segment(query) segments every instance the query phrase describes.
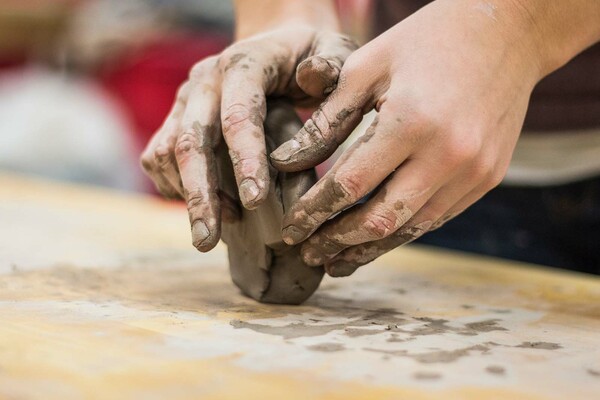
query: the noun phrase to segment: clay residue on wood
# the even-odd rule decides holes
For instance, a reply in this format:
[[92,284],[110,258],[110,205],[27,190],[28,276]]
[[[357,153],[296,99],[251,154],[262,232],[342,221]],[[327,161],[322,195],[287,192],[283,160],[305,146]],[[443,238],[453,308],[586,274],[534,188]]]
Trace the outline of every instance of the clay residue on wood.
[[334,331],[339,331],[346,336],[351,337],[370,335],[376,335],[386,331],[386,328],[390,325],[396,326],[408,323],[409,320],[398,316],[398,312],[388,309],[364,310],[359,313],[357,309],[347,308],[341,308],[336,313],[332,312],[328,313],[332,316],[350,312],[350,317],[348,321],[344,323],[323,323],[320,321],[315,322],[310,320],[294,322],[281,326],[274,326],[238,320],[232,320],[230,323],[234,328],[239,329],[244,328],[253,330],[260,333],[280,336],[285,339],[290,339],[302,337],[322,336]]
[[586,372],[593,377],[600,378],[600,370],[596,370],[591,368],[587,368],[589,369],[586,369]]
[[494,375],[504,375],[506,371],[505,372],[505,368],[497,365],[491,365],[487,367],[486,368],[486,372],[487,372]]
[[335,352],[345,350],[345,346],[343,344],[339,343],[319,343],[321,344],[310,345],[312,346],[307,346],[307,349],[312,351],[325,352]]
[[419,353],[412,353],[407,350],[390,350],[370,348],[366,348],[363,350],[387,354],[394,356],[405,357],[410,358],[420,363],[426,364],[441,363],[452,363],[463,357],[469,356],[471,352],[476,352],[480,354],[485,354],[490,351],[490,347],[485,345],[476,345],[454,350],[441,350]]
[[530,342],[526,341],[528,342],[524,342],[519,345],[518,345],[514,347],[521,348],[539,349],[548,350],[555,350],[563,348],[560,344],[548,342]]

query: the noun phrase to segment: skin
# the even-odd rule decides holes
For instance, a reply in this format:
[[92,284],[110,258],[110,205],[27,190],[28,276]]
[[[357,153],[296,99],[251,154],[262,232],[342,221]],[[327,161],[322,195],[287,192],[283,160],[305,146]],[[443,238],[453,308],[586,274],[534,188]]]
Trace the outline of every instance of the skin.
[[[201,61],[191,69],[188,81],[181,86],[170,114],[148,144],[141,157],[142,167],[164,196],[171,198],[183,198],[187,203],[194,247],[204,252],[213,248],[220,239],[222,212],[236,209],[235,203],[220,192],[216,173],[215,148],[223,138],[228,146],[242,205],[248,209],[255,209],[266,199],[270,183],[263,124],[265,117],[267,96],[284,97],[299,106],[315,106],[335,89],[341,68],[346,59],[357,46],[351,39],[336,32],[335,14],[331,3],[311,1],[267,2],[264,9],[244,0],[237,3],[239,40],[218,55]],[[237,218],[231,212],[222,217]],[[271,11],[258,13],[258,9]]]
[[[283,238],[288,245],[304,242],[302,252],[305,262],[311,265],[323,265],[331,276],[346,276],[387,251],[413,240],[456,216],[501,182],[507,169],[522,126],[531,92],[538,81],[600,38],[600,3],[580,1],[549,2],[535,1],[502,1],[438,0],[408,18],[355,52],[347,61],[341,73],[337,87],[296,136],[271,154],[272,163],[282,171],[294,171],[316,165],[328,157],[348,136],[366,112],[376,108],[378,116],[366,133],[346,151],[330,171],[287,212],[283,222]],[[357,205],[368,194],[368,200]]]
[[[261,1],[238,1],[238,35],[243,38],[220,55],[202,62],[192,70],[188,84],[183,86],[169,118],[145,151],[142,163],[161,191],[168,196],[182,196],[188,200],[195,244],[204,252],[218,241],[219,204],[224,204],[211,177],[211,150],[222,135],[229,146],[242,202],[249,209],[263,201],[269,183],[262,125],[265,111],[265,95],[285,96],[297,103],[309,104],[328,96],[297,136],[271,153],[271,163],[282,171],[296,171],[312,167],[331,155],[370,109],[378,110],[378,117],[363,137],[349,148],[330,171],[285,214],[282,235],[287,244],[303,243],[304,260],[313,266],[323,263],[331,276],[345,276],[380,255],[437,228],[469,206],[502,181],[523,123],[531,90],[539,80],[600,39],[600,2],[585,0],[436,0],[348,57],[352,44],[335,33],[337,26],[330,3],[313,0]],[[200,134],[190,129],[196,124],[207,129]],[[195,229],[200,220],[208,229]],[[185,168],[186,162],[195,162],[195,167]]]

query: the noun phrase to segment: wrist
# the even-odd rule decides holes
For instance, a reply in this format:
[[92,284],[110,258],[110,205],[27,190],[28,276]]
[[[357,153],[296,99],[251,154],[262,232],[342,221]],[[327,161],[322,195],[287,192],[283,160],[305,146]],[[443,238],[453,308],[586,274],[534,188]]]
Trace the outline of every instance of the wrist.
[[512,0],[505,3],[509,15],[520,37],[512,40],[520,40],[530,56],[534,57],[538,70],[538,80],[559,68],[583,50],[600,40],[600,2],[581,0],[558,1],[554,2],[545,0]]
[[235,39],[240,40],[263,32],[291,26],[303,26],[321,30],[339,31],[340,26],[336,10],[332,0],[260,0],[235,0],[236,22]]

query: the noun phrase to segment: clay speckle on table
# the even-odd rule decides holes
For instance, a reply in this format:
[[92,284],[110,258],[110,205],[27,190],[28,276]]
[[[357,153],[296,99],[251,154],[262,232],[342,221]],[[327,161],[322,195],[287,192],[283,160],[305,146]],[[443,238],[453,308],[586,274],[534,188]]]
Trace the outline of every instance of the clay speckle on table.
[[[410,399],[427,398],[502,399],[596,399],[600,385],[598,334],[600,330],[600,288],[598,278],[501,262],[411,246],[390,253],[349,280],[326,280],[321,289],[302,306],[266,305],[241,295],[228,278],[226,248],[222,245],[204,255],[189,247],[185,207],[175,207],[160,201],[50,184],[0,176],[0,231],[3,239],[0,254],[0,340],[4,351],[0,351],[0,398],[31,398],[34,392],[67,399],[95,397],[100,384],[109,398],[147,396],[149,388],[159,398],[173,397],[174,388],[186,398],[243,398],[259,388],[274,388],[273,398]],[[341,343],[346,348],[330,352],[306,349],[324,343]],[[313,335],[284,339],[276,330],[296,333],[299,328]],[[441,373],[440,380],[415,379],[419,372]],[[374,334],[350,337],[345,329],[361,329]],[[502,365],[506,375],[492,374],[485,368]],[[456,352],[467,352],[451,362],[440,362],[456,356]],[[555,343],[545,349],[530,343]],[[245,327],[234,328],[229,322],[237,320]],[[363,349],[394,351],[392,355]],[[408,294],[396,293],[397,288],[404,288]],[[511,313],[495,313],[498,308]],[[489,326],[507,329],[488,330]]]
[[486,368],[486,372],[487,372],[494,375],[504,375],[506,371],[505,372],[505,368],[500,366],[495,365],[491,365],[487,367]]
[[514,347],[523,348],[539,349],[548,350],[555,350],[563,348],[560,344],[547,342],[524,342],[519,345]]
[[586,370],[588,374],[594,377],[599,378],[600,378],[600,370],[596,370],[589,368]]
[[334,352],[341,351],[345,349],[344,345],[340,343],[322,343],[313,345],[307,347],[307,349],[314,351],[325,352]]
[[463,357],[469,356],[471,352],[477,352],[481,354],[484,354],[490,351],[490,347],[483,345],[476,345],[449,351],[440,350],[418,353],[412,353],[406,350],[389,350],[366,348],[363,350],[388,354],[394,356],[411,358],[420,363],[426,364],[443,363],[449,363],[454,362]]

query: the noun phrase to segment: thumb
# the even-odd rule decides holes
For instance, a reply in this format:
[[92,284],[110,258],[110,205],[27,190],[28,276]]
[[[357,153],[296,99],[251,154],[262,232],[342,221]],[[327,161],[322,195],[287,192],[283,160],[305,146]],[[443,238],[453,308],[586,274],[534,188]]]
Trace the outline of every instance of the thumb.
[[300,88],[307,94],[312,97],[320,99],[324,98],[336,88],[340,72],[344,63],[347,58],[358,46],[353,40],[346,36],[335,32],[320,32],[315,39],[313,50],[308,57],[297,66],[296,73],[296,80]]

